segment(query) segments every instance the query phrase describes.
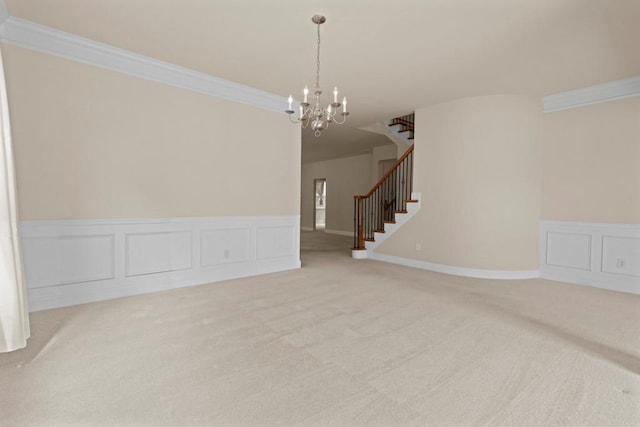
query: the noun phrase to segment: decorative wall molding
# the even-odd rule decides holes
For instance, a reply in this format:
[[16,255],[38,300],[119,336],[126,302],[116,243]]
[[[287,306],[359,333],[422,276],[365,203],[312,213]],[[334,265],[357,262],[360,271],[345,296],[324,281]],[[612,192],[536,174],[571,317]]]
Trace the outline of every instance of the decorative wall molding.
[[259,260],[268,260],[276,258],[289,258],[295,256],[299,257],[298,249],[299,235],[298,228],[294,228],[287,224],[279,225],[263,225],[257,228],[256,241],[257,241],[255,257]]
[[185,231],[125,232],[125,277],[192,269],[193,265],[193,253],[192,248],[193,232]]
[[487,279],[528,279],[540,277],[538,270],[495,270],[475,269],[446,265],[431,263],[423,261],[383,254],[376,252],[369,252],[368,257],[370,259],[387,262],[420,269],[459,276]]
[[552,112],[604,102],[635,96],[640,96],[640,76],[611,82],[583,88],[559,93],[550,95],[543,98],[544,112]]
[[301,266],[299,252],[299,216],[280,217],[227,217],[47,221],[26,221],[21,223],[24,264],[30,310],[34,311],[200,284],[297,268]]
[[[0,38],[4,42],[122,73],[223,99],[233,101],[276,112],[281,113],[286,105],[286,98],[254,88],[158,60],[115,47],[14,17],[9,17],[0,27]],[[0,19],[2,13],[0,7]]]
[[45,287],[111,279],[115,279],[114,243],[115,235],[107,230],[103,233],[97,230],[84,235],[68,234],[57,236],[42,235],[38,238],[28,237],[23,239],[23,252],[30,254],[31,258],[40,260],[39,269],[29,271],[29,288],[41,288]]
[[207,267],[230,263],[240,263],[250,261],[251,257],[251,249],[252,244],[251,235],[251,230],[248,228],[231,228],[227,229],[200,229],[200,267]]
[[539,265],[541,277],[548,279],[586,285],[619,291],[640,294],[640,224],[589,223],[558,221],[540,221],[539,232]]

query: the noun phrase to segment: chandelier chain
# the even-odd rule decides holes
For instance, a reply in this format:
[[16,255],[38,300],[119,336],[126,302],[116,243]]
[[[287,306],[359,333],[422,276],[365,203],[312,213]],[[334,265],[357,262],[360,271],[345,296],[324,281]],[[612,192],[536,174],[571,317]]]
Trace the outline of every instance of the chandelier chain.
[[320,24],[317,24],[317,59],[316,80],[316,86],[315,84],[316,89],[319,89],[320,63]]

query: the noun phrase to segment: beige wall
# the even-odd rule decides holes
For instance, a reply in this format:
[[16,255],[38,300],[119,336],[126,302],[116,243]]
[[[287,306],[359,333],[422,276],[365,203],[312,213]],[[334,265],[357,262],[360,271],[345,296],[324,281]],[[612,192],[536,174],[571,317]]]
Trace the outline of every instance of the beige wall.
[[303,164],[302,168],[301,223],[302,227],[313,228],[314,192],[314,179],[321,178],[327,178],[326,229],[353,233],[353,195],[366,193],[371,187],[371,176],[372,154]]
[[543,136],[541,140],[542,158],[542,210],[541,219],[591,222],[640,223],[640,98],[637,97],[545,114],[544,119]]
[[397,151],[398,153],[398,147],[393,143],[381,146],[374,147],[372,151],[372,164],[371,168],[372,172],[371,182],[372,186],[376,184],[380,177],[379,174],[379,162],[381,161],[398,158]]
[[[532,270],[537,268],[538,221],[540,213],[540,176],[537,146],[541,114],[541,106],[538,99],[515,96],[486,96],[453,101],[416,111],[416,122],[414,191],[422,192],[422,206],[420,211],[405,225],[380,246],[379,252],[432,263],[469,268],[496,270]],[[416,251],[417,242],[422,247]]]
[[212,216],[248,216],[295,215],[299,214],[300,152],[300,129],[290,124],[284,115],[125,75],[9,45],[3,45],[15,151],[21,220]]

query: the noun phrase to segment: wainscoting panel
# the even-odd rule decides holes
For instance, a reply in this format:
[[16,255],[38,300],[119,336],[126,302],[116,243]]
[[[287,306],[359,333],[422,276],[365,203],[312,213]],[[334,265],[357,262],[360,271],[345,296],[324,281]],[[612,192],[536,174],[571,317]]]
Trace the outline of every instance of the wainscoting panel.
[[109,235],[87,235],[83,236],[63,235],[56,237],[40,237],[24,238],[23,243],[23,250],[25,261],[25,274],[28,288],[35,288],[110,279],[114,279],[114,234]]
[[603,235],[603,271],[607,273],[640,277],[640,237],[619,237]]
[[257,230],[257,259],[261,260],[266,259],[290,257],[295,249],[294,241],[298,239],[296,228],[289,226],[271,226],[267,227],[259,227]]
[[130,276],[166,272],[187,269],[191,268],[192,253],[191,249],[192,243],[192,236],[190,230],[180,232],[166,232],[144,233],[126,234],[126,276]]
[[591,271],[591,244],[592,236],[588,234],[552,232],[547,232],[547,241],[546,264],[556,266]]
[[299,246],[299,216],[283,217],[234,217],[46,221],[26,221],[21,223],[23,254],[30,310],[34,311],[119,297],[292,269],[300,267]]
[[579,223],[558,221],[540,221],[539,247],[540,273],[543,278],[593,286],[620,291],[640,294],[640,224]]
[[213,230],[209,229],[201,231],[200,238],[201,245],[200,248],[200,266],[205,267],[213,266],[230,263],[246,262],[250,259],[251,253],[251,232],[250,228],[237,228],[235,229],[221,229]]

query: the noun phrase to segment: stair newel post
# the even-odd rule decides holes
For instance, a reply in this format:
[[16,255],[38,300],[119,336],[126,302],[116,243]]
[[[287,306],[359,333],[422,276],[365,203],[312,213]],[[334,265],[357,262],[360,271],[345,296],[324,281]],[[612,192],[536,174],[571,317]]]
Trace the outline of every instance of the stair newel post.
[[357,249],[358,247],[358,236],[357,232],[358,228],[357,213],[357,200],[355,195],[354,194],[353,217],[353,222],[354,226],[353,230],[353,249]]

